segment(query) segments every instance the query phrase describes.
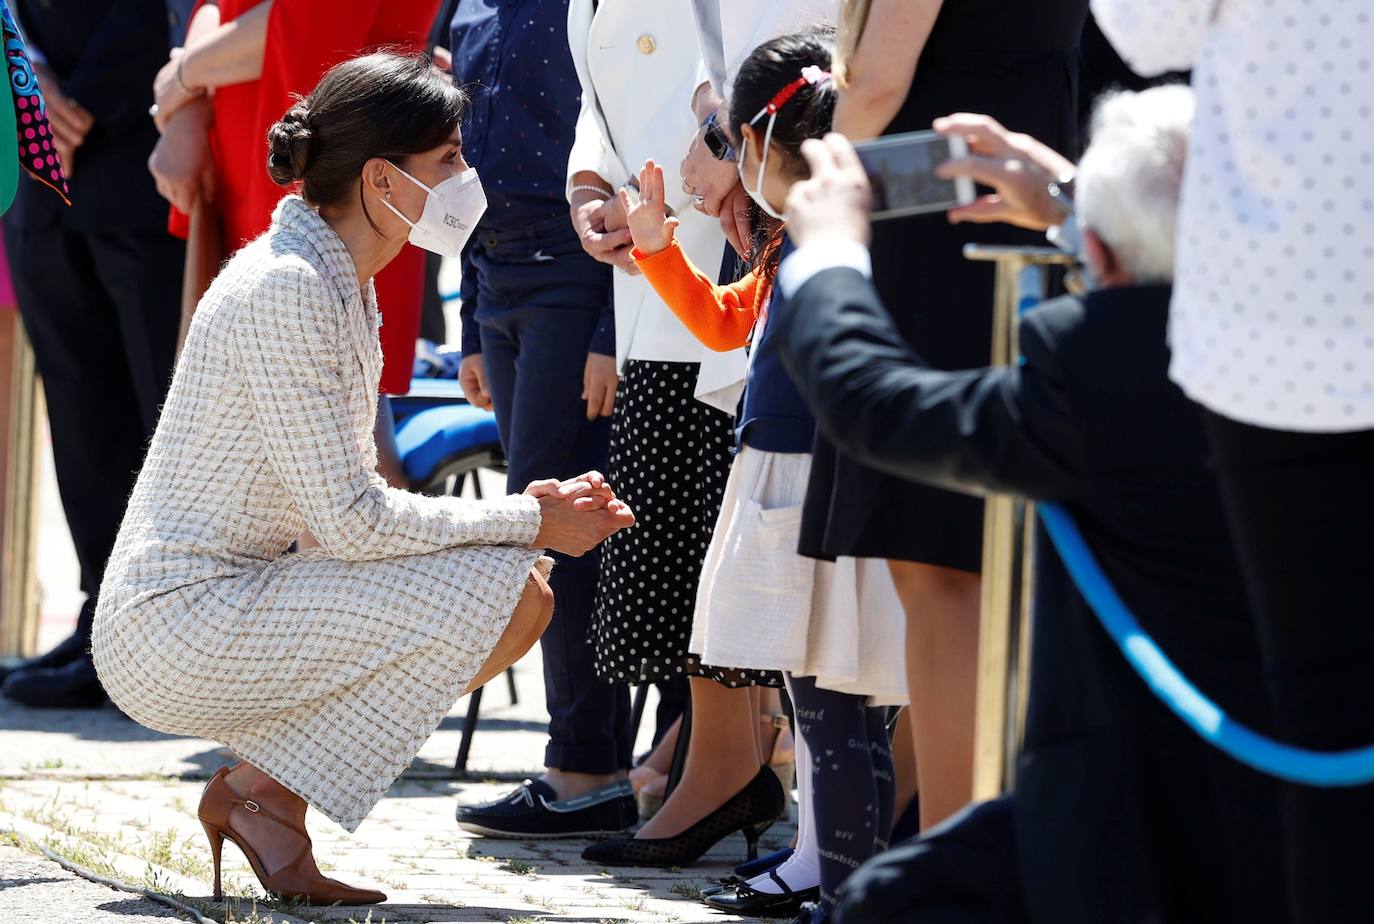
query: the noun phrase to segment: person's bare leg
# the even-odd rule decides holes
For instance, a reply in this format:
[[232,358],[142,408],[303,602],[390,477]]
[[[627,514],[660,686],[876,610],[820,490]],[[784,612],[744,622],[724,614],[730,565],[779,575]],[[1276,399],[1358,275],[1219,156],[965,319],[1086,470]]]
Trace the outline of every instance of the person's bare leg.
[[746,786],[758,773],[761,764],[758,757],[758,715],[749,688],[730,688],[703,678],[693,677],[690,681],[692,704],[692,725],[682,778],[656,815],[640,829],[637,838],[662,838],[675,836],[717,809]]
[[917,769],[922,830],[927,830],[971,801],[979,619],[980,577],[973,573],[909,562],[889,561],[889,566],[907,617],[907,673],[911,705],[909,712]]
[[666,790],[667,779],[670,771],[681,725],[681,719],[675,720],[663,737],[641,764],[629,771],[629,778],[636,793],[642,790],[656,796],[661,796]]
[[555,602],[553,592],[544,577],[537,572],[531,572],[516,608],[507,626],[492,652],[483,663],[465,691],[469,693],[498,676],[526,655],[546,630],[552,617]]
[[916,755],[908,708],[905,714],[897,719],[893,732],[892,748],[895,774],[894,822],[902,817],[919,791],[918,786]]
[[750,699],[750,707],[759,720],[755,725],[754,736],[756,752],[761,765],[768,762],[767,748],[771,745],[771,734],[765,734],[764,724],[764,703],[763,698],[764,688],[757,686],[748,687]]

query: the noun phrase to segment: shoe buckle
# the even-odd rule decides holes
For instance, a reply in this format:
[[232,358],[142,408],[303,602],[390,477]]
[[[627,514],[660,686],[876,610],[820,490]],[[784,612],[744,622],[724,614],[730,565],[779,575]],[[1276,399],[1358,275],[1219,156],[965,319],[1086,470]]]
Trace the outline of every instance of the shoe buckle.
[[246,800],[244,803],[244,807],[250,811],[256,813],[260,812],[260,806],[255,802],[251,800]]

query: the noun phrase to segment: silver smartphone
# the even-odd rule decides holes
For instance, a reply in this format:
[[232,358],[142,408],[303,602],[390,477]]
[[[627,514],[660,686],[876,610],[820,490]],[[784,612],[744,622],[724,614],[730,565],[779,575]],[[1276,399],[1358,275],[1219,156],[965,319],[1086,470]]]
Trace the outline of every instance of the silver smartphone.
[[944,181],[934,175],[934,169],[947,160],[966,156],[967,146],[963,137],[943,135],[932,130],[886,136],[855,145],[858,155],[868,175],[873,191],[872,219],[877,220],[936,212],[971,204],[975,197],[973,181],[964,177]]

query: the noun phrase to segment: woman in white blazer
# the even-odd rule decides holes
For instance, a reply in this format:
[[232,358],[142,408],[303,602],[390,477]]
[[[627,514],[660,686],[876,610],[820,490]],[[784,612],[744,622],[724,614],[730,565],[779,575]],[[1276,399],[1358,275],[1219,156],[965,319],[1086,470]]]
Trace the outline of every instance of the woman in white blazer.
[[691,9],[687,3],[647,4],[624,0],[571,0],[568,38],[584,96],[567,173],[572,220],[590,254],[618,267],[614,289],[620,383],[613,420],[608,471],[622,497],[635,508],[638,524],[634,541],[606,543],[593,626],[599,674],[612,683],[691,681],[694,716],[693,745],[687,763],[713,767],[711,774],[690,774],[641,833],[648,837],[672,837],[696,823],[758,775],[763,735],[751,686],[778,682],[776,676],[690,662],[688,649],[698,576],[723,495],[733,442],[732,418],[744,374],[743,351],[719,355],[705,350],[634,268],[623,214],[614,205],[613,191],[634,181],[646,159],[666,163],[667,204],[682,221],[676,236],[694,263],[711,268],[720,266],[726,240],[716,221],[697,212],[673,165],[700,128],[688,105],[698,82],[700,53]]

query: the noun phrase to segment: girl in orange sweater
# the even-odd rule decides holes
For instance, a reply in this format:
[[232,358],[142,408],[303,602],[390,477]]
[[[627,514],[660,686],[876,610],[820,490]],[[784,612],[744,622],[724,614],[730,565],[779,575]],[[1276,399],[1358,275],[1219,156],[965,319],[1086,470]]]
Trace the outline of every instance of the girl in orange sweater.
[[782,235],[782,222],[765,216],[757,238],[765,237],[764,248],[769,254],[737,283],[718,285],[691,262],[674,238],[679,219],[665,215],[664,170],[649,159],[641,170],[638,195],[628,188],[622,188],[619,195],[626,211],[634,245],[633,255],[641,272],[678,318],[708,348],[722,353],[745,346],[768,297]]
[[[810,466],[815,423],[770,340],[767,319],[783,248],[782,206],[792,185],[808,175],[800,144],[829,132],[836,96],[829,68],[834,34],[818,30],[774,39],[758,47],[741,66],[732,94],[729,122],[738,141],[740,179],[761,213],[749,273],[739,282],[719,286],[689,261],[674,239],[677,220],[665,212],[663,171],[651,161],[643,167],[638,194],[622,191],[638,267],[673,312],[707,347],[721,352],[750,345],[750,368],[736,428],[737,452],[700,580],[689,651],[713,667],[783,671],[798,717],[797,761],[801,809],[797,851],[776,869],[707,899],[713,906],[736,913],[780,917],[796,913],[802,899],[828,901],[847,873],[884,846],[892,821],[892,764],[882,705],[905,703],[904,618],[889,572],[881,560],[819,561],[797,555],[803,502]],[[674,803],[701,788],[696,776],[725,772],[697,754],[697,736],[711,734],[710,726],[694,730],[681,783],[634,840],[609,841],[588,849],[584,857],[611,865],[685,864],[730,830],[725,817],[742,824],[779,788],[767,767],[724,806],[685,830],[667,820],[681,815]],[[808,754],[833,754],[818,768]]]

